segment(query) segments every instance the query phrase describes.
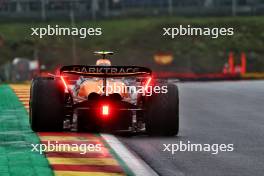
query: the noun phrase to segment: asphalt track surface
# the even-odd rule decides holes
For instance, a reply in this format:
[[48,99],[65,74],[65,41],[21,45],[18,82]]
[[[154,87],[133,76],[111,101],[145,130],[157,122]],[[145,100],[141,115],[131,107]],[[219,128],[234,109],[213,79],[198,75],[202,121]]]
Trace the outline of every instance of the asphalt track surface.
[[[163,176],[179,176],[183,175],[200,176],[224,176],[233,176],[237,175],[242,176],[260,176],[264,174],[264,81],[240,81],[236,82],[190,83],[183,83],[179,84],[180,90],[180,132],[178,137],[165,138],[161,137],[136,136],[132,137],[118,137],[127,147],[138,155],[158,173]],[[177,152],[173,155],[168,152],[163,152],[163,144],[171,144],[178,143],[181,141],[187,143],[187,141],[198,144],[234,144],[234,152],[219,152],[216,156],[208,152]]]

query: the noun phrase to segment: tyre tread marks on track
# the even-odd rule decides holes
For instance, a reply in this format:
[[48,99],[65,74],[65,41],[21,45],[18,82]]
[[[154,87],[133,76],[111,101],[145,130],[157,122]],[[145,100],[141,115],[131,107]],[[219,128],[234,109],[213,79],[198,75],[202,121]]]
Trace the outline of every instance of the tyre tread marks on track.
[[[127,175],[124,170],[121,166],[119,161],[115,159],[111,153],[109,148],[105,145],[105,141],[98,135],[94,134],[65,132],[61,133],[49,132],[38,133],[41,143],[45,144],[49,143],[58,144],[74,144],[80,146],[80,145],[97,144],[101,144],[101,151],[97,152],[93,151],[88,151],[84,154],[80,154],[80,151],[70,150],[72,151],[58,151],[46,152],[45,154],[49,162],[52,169],[57,176],[80,176],[84,175],[103,176],[120,176]],[[16,94],[29,113],[29,101],[30,97],[29,93],[30,85],[25,85],[15,84],[10,86]]]

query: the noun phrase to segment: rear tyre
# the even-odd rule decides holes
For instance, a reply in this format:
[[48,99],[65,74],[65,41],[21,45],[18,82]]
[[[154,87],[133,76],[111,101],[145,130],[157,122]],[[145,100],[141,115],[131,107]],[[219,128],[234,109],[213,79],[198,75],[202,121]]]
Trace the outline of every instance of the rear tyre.
[[172,84],[168,84],[167,87],[168,92],[164,94],[164,93],[155,94],[153,95],[147,100],[146,105],[146,130],[149,135],[150,135],[173,136],[178,134],[179,128],[179,99],[178,88],[176,85]]
[[33,131],[37,132],[52,131],[63,131],[64,107],[64,90],[62,84],[60,80],[55,80],[52,78],[35,78],[32,83],[30,93],[30,119],[29,117],[31,127]]

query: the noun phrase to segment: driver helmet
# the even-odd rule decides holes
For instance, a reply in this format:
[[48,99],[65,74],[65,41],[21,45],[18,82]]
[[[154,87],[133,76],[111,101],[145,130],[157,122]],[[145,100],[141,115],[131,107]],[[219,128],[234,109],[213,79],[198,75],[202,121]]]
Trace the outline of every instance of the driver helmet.
[[107,59],[98,59],[96,63],[97,66],[111,66],[111,61]]

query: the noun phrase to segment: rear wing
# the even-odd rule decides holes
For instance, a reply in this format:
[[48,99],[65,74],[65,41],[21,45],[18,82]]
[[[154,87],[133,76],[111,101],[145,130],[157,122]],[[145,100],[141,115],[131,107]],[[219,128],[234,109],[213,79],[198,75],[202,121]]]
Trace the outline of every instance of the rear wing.
[[147,76],[152,74],[152,71],[149,69],[144,67],[132,66],[92,66],[76,65],[73,65],[69,66],[65,66],[60,69],[60,74],[66,73],[71,74],[87,76],[94,77],[120,77],[139,76]]

